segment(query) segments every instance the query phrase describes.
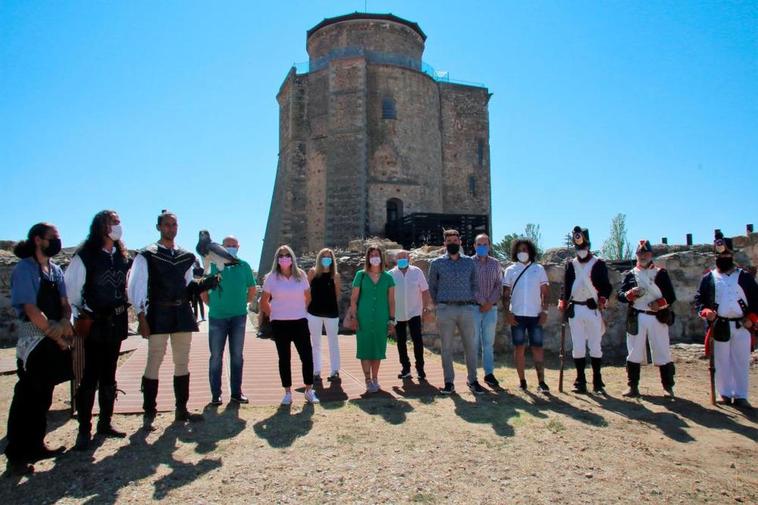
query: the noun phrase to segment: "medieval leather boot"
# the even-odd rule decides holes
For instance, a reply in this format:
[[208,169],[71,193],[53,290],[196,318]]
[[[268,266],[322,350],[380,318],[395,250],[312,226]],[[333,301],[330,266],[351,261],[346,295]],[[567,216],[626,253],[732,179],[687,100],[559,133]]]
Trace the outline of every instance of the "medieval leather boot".
[[187,405],[189,397],[189,383],[190,375],[189,374],[182,376],[174,376],[174,389],[176,405],[175,416],[175,422],[196,422],[205,420],[201,414],[191,414],[187,409]]
[[153,422],[157,413],[157,401],[156,403],[159,383],[157,379],[149,379],[143,376],[141,388],[143,395],[143,429],[147,431],[154,431]]
[[89,446],[91,439],[91,423],[95,392],[93,389],[86,387],[80,387],[76,395],[76,407],[79,424],[79,429],[74,449],[80,451],[86,450]]
[[628,381],[628,387],[622,394],[623,397],[635,398],[640,396],[638,387],[639,383],[641,366],[640,364],[627,361],[626,366]]
[[605,394],[604,385],[601,374],[602,358],[591,357],[591,363],[593,371],[593,392],[601,394]]
[[116,430],[112,427],[111,423],[114,406],[117,394],[117,384],[101,386],[99,392],[99,400],[100,412],[98,420],[96,433],[101,436],[116,438],[124,438],[127,434]]
[[573,392],[583,394],[587,393],[586,382],[585,370],[586,366],[586,358],[574,358],[575,367],[576,369],[577,375],[576,379],[574,383]]
[[669,362],[659,368],[660,375],[662,384],[664,391],[664,396],[673,399],[675,395],[673,389],[675,383],[674,378],[675,371],[675,367],[673,362]]

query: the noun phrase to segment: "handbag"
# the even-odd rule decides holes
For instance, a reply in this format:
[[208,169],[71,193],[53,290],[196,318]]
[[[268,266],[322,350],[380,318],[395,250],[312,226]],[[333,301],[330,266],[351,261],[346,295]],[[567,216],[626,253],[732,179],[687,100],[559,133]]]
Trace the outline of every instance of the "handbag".
[[257,338],[262,339],[274,339],[273,328],[269,317],[261,311],[259,315],[258,322],[258,329],[256,334]]
[[74,320],[74,331],[76,335],[85,339],[90,335],[92,327],[94,320],[90,315],[84,312],[80,312],[78,316]]

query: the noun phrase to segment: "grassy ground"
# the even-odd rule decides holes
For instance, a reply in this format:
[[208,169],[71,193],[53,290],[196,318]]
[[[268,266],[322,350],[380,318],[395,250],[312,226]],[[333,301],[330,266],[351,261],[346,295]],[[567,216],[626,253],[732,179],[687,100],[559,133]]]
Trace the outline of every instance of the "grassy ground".
[[[140,416],[116,416],[114,424],[130,433],[129,439],[100,442],[91,453],[68,453],[56,460],[39,463],[32,477],[0,479],[0,503],[143,503],[154,500],[170,503],[497,503],[754,503],[758,503],[758,425],[753,414],[708,405],[706,365],[690,351],[677,351],[677,401],[663,401],[655,367],[643,367],[642,399],[629,401],[620,398],[626,378],[622,366],[606,368],[609,397],[556,394],[550,397],[516,390],[516,372],[502,362],[496,373],[509,391],[477,398],[465,391],[451,397],[403,395],[398,399],[383,395],[370,399],[282,409],[227,405],[205,411],[206,421],[195,425],[172,425],[172,415],[159,415],[156,432],[146,435],[139,430]],[[67,416],[67,390],[59,387],[50,417],[49,446],[73,445],[77,424]],[[0,376],[0,424],[4,425],[15,377]],[[752,398],[758,398],[756,370],[752,369]],[[557,385],[557,370],[548,370],[548,383]],[[567,391],[574,375],[567,371]],[[530,387],[536,384],[530,371]]]

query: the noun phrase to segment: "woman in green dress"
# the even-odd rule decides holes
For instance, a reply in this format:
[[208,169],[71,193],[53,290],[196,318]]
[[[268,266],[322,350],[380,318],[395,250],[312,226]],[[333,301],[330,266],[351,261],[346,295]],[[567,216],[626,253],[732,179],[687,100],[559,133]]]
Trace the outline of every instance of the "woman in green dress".
[[384,253],[379,246],[370,246],[367,250],[364,263],[364,269],[357,272],[353,282],[350,310],[350,316],[357,318],[357,358],[360,359],[366,382],[366,393],[377,393],[381,388],[378,382],[378,373],[381,361],[386,358],[387,334],[394,334],[395,321],[394,316],[395,305],[394,294],[394,281],[391,275],[385,271]]

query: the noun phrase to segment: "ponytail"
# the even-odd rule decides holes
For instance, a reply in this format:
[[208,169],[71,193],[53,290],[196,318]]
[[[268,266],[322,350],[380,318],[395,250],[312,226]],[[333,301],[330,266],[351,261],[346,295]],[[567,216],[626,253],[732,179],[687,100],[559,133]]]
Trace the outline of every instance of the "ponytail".
[[13,253],[18,257],[22,259],[34,256],[36,249],[36,245],[34,239],[36,237],[44,238],[48,231],[53,228],[53,225],[46,223],[38,223],[33,225],[29,231],[26,240],[21,240],[14,246]]

